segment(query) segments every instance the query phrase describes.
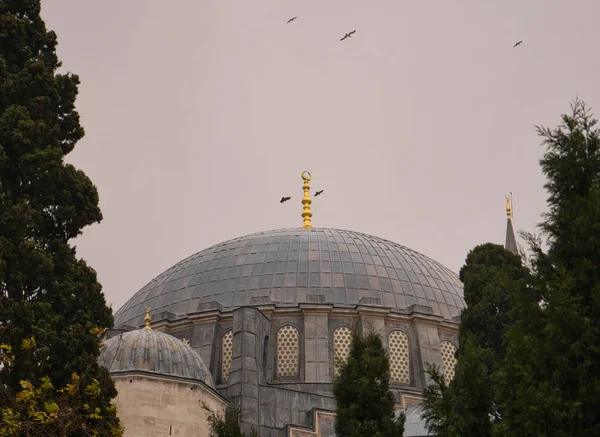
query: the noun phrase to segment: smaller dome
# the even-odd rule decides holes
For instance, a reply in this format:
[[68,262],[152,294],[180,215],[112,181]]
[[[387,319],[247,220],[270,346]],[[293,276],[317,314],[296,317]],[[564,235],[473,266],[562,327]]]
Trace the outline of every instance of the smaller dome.
[[117,373],[138,371],[197,380],[201,381],[214,389],[215,385],[210,374],[199,355],[190,347],[178,339],[166,333],[149,329],[141,329],[123,333],[104,341],[104,347],[98,359],[99,364],[107,369],[112,374]]

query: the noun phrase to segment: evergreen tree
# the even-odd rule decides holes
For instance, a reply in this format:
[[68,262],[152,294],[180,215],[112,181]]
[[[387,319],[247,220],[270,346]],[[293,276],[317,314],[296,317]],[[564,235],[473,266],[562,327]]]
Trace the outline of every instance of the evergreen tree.
[[494,432],[494,425],[500,421],[502,414],[498,406],[495,380],[501,369],[506,350],[506,333],[512,324],[514,297],[525,292],[529,278],[529,272],[522,264],[520,257],[495,244],[487,243],[476,247],[468,254],[465,265],[461,268],[460,278],[464,285],[464,295],[467,307],[462,313],[459,331],[459,345],[454,379],[448,384],[436,368],[427,369],[432,381],[424,392],[424,416],[428,422],[429,429],[438,436],[491,436]]
[[[79,80],[75,74],[57,74],[60,63],[55,52],[57,41],[55,33],[47,30],[40,14],[40,0],[1,0],[0,5],[0,343],[4,358],[10,353],[9,365],[0,366],[0,433],[22,435],[47,436],[120,435],[119,422],[110,403],[116,392],[108,373],[97,365],[102,329],[112,326],[112,311],[107,306],[95,273],[77,254],[68,242],[81,233],[83,227],[101,220],[97,190],[84,173],[65,163],[64,159],[84,133],[74,106]],[[44,405],[50,405],[47,417],[31,415],[31,411],[22,408],[23,402],[35,395],[35,386],[44,390]],[[67,390],[71,396],[53,404],[51,388]],[[62,407],[71,419],[60,424],[53,419],[58,414],[55,407]]]
[[352,334],[352,339],[348,358],[346,362],[341,365],[339,375],[334,382],[334,393],[336,401],[336,412],[335,431],[337,437],[403,437],[405,417],[402,413],[398,418],[394,411],[394,397],[389,388],[389,360],[380,336],[373,332],[362,334],[359,330],[355,329]]
[[422,417],[426,422],[428,431],[437,437],[453,437],[461,435],[461,421],[454,404],[453,393],[448,383],[444,374],[437,365],[428,363],[426,365],[426,372],[431,380],[423,392],[423,410]]
[[547,182],[549,212],[544,215],[540,228],[548,246],[548,252],[542,252],[541,242],[529,236],[534,279],[533,287],[520,299],[518,307],[518,322],[509,333],[510,342],[502,385],[504,416],[502,430],[507,435],[537,436],[581,436],[600,435],[600,302],[600,134],[591,115],[583,102],[576,100],[572,105],[572,113],[562,116],[562,123],[555,129],[537,127],[547,149],[540,163]]

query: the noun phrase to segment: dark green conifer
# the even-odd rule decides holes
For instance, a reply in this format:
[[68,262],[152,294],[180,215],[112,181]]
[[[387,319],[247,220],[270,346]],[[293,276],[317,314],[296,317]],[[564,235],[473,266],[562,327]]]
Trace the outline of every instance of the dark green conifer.
[[[76,256],[75,248],[68,243],[86,226],[102,219],[96,187],[85,174],[63,160],[85,134],[74,106],[79,82],[77,75],[56,73],[60,65],[55,51],[57,40],[55,33],[47,30],[41,17],[39,0],[2,0],[0,5],[0,342],[16,359],[0,369],[0,410],[19,412],[14,400],[23,387],[20,381],[29,381],[34,388],[48,380],[57,390],[77,380],[77,391],[71,408],[78,412],[58,427],[50,421],[19,435],[81,436],[96,431],[101,435],[118,434],[118,420],[110,402],[117,393],[109,376],[97,363],[102,329],[113,325],[112,312],[107,306],[94,270]],[[12,417],[13,424],[21,420],[33,426],[31,417]],[[99,383],[99,393],[88,393],[87,387],[95,386]],[[75,373],[81,379],[72,379]]]
[[429,430],[439,437],[452,436],[493,436],[496,424],[502,419],[502,413],[499,409],[496,390],[496,379],[501,371],[506,349],[506,333],[512,324],[514,297],[525,292],[530,274],[522,264],[520,257],[498,245],[487,243],[476,247],[468,254],[466,262],[460,272],[460,278],[464,285],[464,295],[467,307],[462,313],[459,331],[459,345],[454,379],[448,384],[437,368],[430,368],[429,372],[432,382],[424,392],[424,416],[428,421]]
[[351,346],[347,361],[340,366],[340,372],[334,383],[334,393],[336,401],[336,414],[335,429],[337,437],[403,437],[405,418],[403,414],[396,416],[394,409],[394,397],[389,388],[390,375],[389,370],[389,360],[379,335],[372,332],[362,334],[359,330],[355,329],[352,334]]
[[547,148],[540,165],[547,180],[548,203],[549,209],[540,226],[548,248],[547,252],[542,251],[541,240],[527,234],[533,256],[531,262],[535,280],[532,288],[523,294],[518,306],[518,322],[510,332],[510,342],[502,385],[504,417],[502,428],[504,435],[581,437],[600,434],[600,311],[600,133],[592,116],[583,102],[576,100],[572,105],[571,113],[562,116],[562,123],[555,129],[539,127],[538,132]]

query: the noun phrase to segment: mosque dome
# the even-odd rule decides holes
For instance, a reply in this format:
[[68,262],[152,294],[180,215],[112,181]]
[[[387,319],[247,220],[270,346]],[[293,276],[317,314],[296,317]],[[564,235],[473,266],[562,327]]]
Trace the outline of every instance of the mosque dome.
[[106,340],[98,362],[112,374],[131,372],[140,372],[166,376],[178,377],[200,381],[214,389],[215,387],[212,377],[200,357],[192,348],[178,339],[166,333],[149,329],[140,329],[123,333]]
[[338,307],[354,308],[358,305],[378,306],[401,312],[416,304],[430,307],[435,315],[448,319],[456,318],[466,306],[463,296],[462,285],[457,275],[436,261],[402,245],[377,237],[351,231],[322,228],[302,229],[294,228],[259,232],[220,243],[188,257],[153,279],[124,304],[115,314],[115,327],[138,327],[142,325],[146,306],[151,307],[154,314],[167,311],[180,318],[197,311],[201,303],[217,302],[226,310],[247,306],[273,304],[279,307],[311,302],[328,303]]

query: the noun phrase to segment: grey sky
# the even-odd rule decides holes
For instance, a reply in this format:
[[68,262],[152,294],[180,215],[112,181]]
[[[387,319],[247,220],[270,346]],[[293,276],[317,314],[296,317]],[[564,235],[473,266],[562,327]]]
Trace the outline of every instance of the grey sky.
[[[504,194],[514,192],[516,229],[534,230],[545,207],[544,181],[537,163],[543,151],[533,125],[556,125],[574,97],[583,98],[600,117],[600,59],[597,55],[599,0],[493,1],[305,0],[301,1],[151,0],[44,0],[43,15],[49,28],[57,31],[64,69],[79,74],[82,81],[77,105],[87,134],[68,159],[89,175],[100,191],[104,222],[86,229],[77,241],[78,251],[95,269],[115,310],[147,282],[181,259],[218,242],[257,231],[301,225],[301,171],[313,173],[313,188],[326,191],[313,202],[313,226],[347,229],[368,233],[409,246],[458,271],[471,247],[489,241],[503,244],[505,227]],[[354,28],[357,34],[342,43],[339,39]],[[293,196],[290,202],[279,204],[282,195]],[[285,22],[294,15],[299,18],[289,25]]]

